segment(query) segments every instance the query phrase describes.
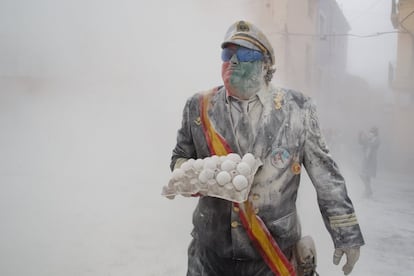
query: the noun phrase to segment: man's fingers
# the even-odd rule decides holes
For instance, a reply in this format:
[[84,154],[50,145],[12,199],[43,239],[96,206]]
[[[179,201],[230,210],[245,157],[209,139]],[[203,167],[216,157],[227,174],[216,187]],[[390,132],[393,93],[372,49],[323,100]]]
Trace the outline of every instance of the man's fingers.
[[336,265],[338,265],[344,253],[345,252],[341,249],[335,249],[333,257],[333,263]]
[[348,264],[344,265],[342,269],[344,273],[344,275],[349,275],[353,268],[353,264],[352,266],[347,263]]
[[342,269],[344,273],[344,275],[349,275],[353,269],[353,268],[355,264],[358,260],[360,255],[360,251],[359,247],[354,247],[356,248],[336,249],[335,248],[333,259],[333,264],[338,265],[341,259],[344,254],[346,255],[346,262]]
[[342,269],[345,275],[346,275],[350,274],[356,262],[358,261],[360,254],[359,248],[351,248],[345,251],[345,253],[347,258],[347,262],[346,263],[343,267]]

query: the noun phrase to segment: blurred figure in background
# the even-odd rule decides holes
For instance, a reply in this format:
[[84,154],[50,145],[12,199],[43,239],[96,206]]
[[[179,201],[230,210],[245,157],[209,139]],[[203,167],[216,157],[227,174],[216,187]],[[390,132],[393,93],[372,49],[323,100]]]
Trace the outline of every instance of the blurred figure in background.
[[376,177],[377,165],[377,152],[380,145],[379,133],[378,128],[374,126],[367,132],[360,131],[359,135],[359,143],[362,147],[362,162],[361,167],[360,176],[365,186],[364,196],[371,197],[373,193],[371,185],[371,179]]

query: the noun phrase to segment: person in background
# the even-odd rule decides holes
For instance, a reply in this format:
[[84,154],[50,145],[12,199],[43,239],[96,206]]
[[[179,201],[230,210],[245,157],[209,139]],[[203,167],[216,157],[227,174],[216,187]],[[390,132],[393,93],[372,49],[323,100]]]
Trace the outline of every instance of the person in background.
[[373,193],[371,185],[371,180],[376,177],[377,167],[377,154],[380,144],[379,132],[378,128],[374,126],[367,132],[359,132],[359,143],[362,147],[362,163],[361,167],[360,176],[364,184],[365,189],[364,194],[367,197],[372,197]]
[[223,84],[208,91],[195,94],[187,100],[183,111],[182,124],[177,134],[177,142],[173,150],[170,167],[173,171],[190,159],[206,159],[212,156],[236,153],[241,156],[250,152],[263,163],[254,176],[248,198],[245,202],[241,203],[201,194],[193,194],[199,197],[193,216],[192,240],[188,250],[188,276],[202,275],[219,276],[316,275],[316,250],[311,238],[302,236],[296,205],[296,200],[303,166],[305,168],[317,192],[317,199],[324,223],[332,239],[334,247],[333,262],[338,265],[343,255],[347,256],[343,270],[345,275],[350,274],[360,255],[360,248],[364,241],[351,200],[348,196],[344,179],[328,150],[321,132],[315,106],[310,98],[297,91],[275,87],[270,83],[275,71],[274,67],[276,60],[273,49],[265,34],[254,25],[246,21],[238,21],[230,26],[221,45],[222,73]]

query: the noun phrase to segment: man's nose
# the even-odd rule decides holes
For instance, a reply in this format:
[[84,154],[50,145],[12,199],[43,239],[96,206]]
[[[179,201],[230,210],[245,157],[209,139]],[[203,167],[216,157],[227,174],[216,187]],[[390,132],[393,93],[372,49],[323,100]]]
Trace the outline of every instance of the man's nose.
[[239,62],[237,56],[237,55],[238,54],[234,53],[231,58],[230,61],[232,64],[238,64]]

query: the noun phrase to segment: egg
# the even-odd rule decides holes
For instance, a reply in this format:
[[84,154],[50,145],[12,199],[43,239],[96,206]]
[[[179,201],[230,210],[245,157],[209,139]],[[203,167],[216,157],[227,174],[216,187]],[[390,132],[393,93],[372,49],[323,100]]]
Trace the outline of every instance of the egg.
[[177,168],[173,170],[172,175],[172,179],[176,180],[181,179],[184,175],[185,174],[184,170],[180,168]]
[[238,175],[234,177],[232,182],[237,191],[241,191],[247,188],[248,186],[248,181],[246,177],[242,175]]
[[239,154],[235,153],[229,153],[226,157],[227,160],[230,160],[237,163],[241,161],[241,158]]
[[184,170],[182,171],[187,171],[191,169],[192,167],[192,166],[191,162],[185,161],[187,162],[182,163],[180,167],[180,169]]
[[214,156],[211,156],[211,159],[215,161],[217,165],[220,161],[221,163],[220,158],[220,157],[216,155],[212,155]]
[[249,176],[251,172],[251,168],[247,162],[241,162],[237,165],[236,169],[238,173],[245,176]]
[[195,159],[191,158],[186,161],[186,162],[191,165],[193,165],[193,164],[195,161]]
[[231,160],[228,159],[224,161],[221,165],[221,169],[224,171],[230,171],[236,168],[237,164],[237,163]]
[[242,158],[242,160],[240,161],[247,163],[250,167],[251,168],[255,165],[256,161],[255,157],[250,153],[246,153]]
[[209,180],[214,178],[214,171],[210,169],[205,169],[201,171],[198,177],[198,178],[201,183],[207,183],[208,181]]
[[201,171],[203,168],[204,164],[204,160],[202,159],[197,159],[193,164],[194,169],[197,171]]
[[226,171],[222,171],[218,173],[216,177],[216,180],[219,185],[222,186],[228,183],[230,183],[231,179],[231,175]]
[[212,158],[209,158],[204,161],[204,164],[203,168],[206,169],[211,169],[213,170],[217,168],[217,160]]

